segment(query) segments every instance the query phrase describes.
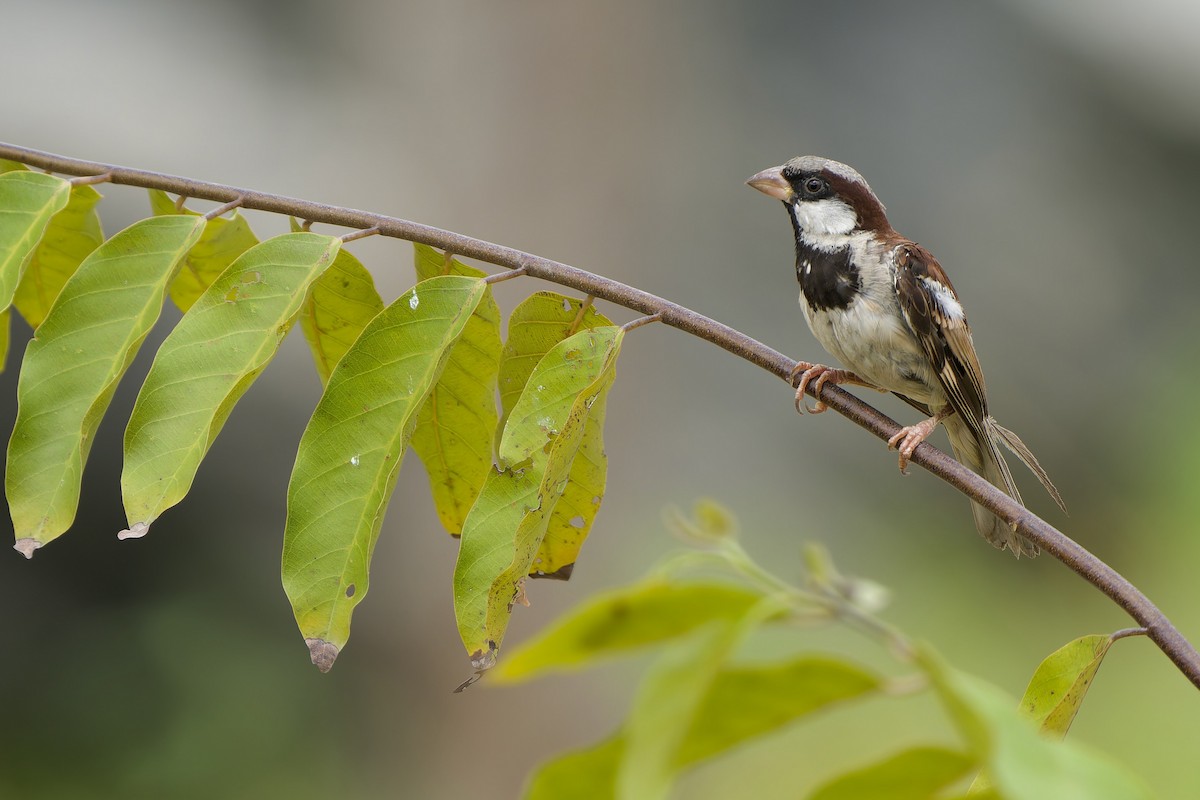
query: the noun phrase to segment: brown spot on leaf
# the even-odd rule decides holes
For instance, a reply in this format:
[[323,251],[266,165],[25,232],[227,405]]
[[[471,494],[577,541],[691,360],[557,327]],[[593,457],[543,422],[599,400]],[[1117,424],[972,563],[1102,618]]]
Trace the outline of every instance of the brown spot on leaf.
[[347,598],[351,598],[355,595],[356,588],[355,584],[351,583],[346,587],[345,594]]
[[309,647],[312,663],[323,673],[329,672],[339,654],[338,646],[319,638],[306,638],[305,643]]

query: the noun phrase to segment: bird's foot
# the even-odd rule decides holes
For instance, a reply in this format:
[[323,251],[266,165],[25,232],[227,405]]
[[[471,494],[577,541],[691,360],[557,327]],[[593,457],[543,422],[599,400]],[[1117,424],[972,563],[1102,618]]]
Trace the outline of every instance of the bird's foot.
[[794,367],[789,376],[790,383],[796,387],[795,405],[799,413],[819,414],[827,410],[826,404],[818,399],[815,405],[810,408],[805,400],[805,393],[809,384],[815,379],[814,394],[819,396],[826,383],[841,384],[852,384],[883,391],[873,384],[865,381],[854,373],[849,371],[801,361]]
[[904,427],[888,440],[888,449],[899,449],[899,468],[902,474],[907,474],[907,466],[916,448],[930,436],[936,428],[939,422],[948,415],[948,411],[942,411],[916,424]]

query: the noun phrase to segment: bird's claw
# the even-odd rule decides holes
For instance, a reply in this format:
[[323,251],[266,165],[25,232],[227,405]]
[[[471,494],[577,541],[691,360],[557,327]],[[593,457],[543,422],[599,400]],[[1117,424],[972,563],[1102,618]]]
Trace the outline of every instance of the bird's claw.
[[934,416],[916,424],[904,427],[888,440],[888,449],[899,449],[899,468],[902,474],[907,474],[907,466],[916,448],[932,434],[941,418]]
[[[795,406],[799,413],[819,414],[827,410],[827,405],[819,399],[822,390],[827,383],[849,383],[874,388],[878,388],[863,380],[856,374],[847,370],[836,369],[823,365],[806,362],[798,362],[789,375],[790,383],[796,387]],[[815,405],[810,408],[805,398],[807,387],[815,378],[814,393],[818,398]]]

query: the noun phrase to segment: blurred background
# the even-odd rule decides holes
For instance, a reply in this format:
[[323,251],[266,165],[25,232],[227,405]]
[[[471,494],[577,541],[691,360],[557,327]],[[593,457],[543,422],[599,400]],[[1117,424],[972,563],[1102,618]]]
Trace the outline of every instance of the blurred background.
[[[15,0],[6,4],[0,139],[49,151],[399,215],[559,259],[663,295],[721,320],[797,358],[824,359],[797,309],[790,228],[782,208],[742,184],[747,175],[807,152],[844,160],[866,175],[899,229],[931,249],[951,274],[969,312],[996,416],[1032,446],[1069,502],[1067,518],[1023,475],[1029,505],[1134,580],[1195,641],[1200,638],[1199,438],[1191,411],[1200,386],[1196,185],[1200,184],[1200,5],[1175,1],[783,2],[544,3],[226,0],[222,2]],[[449,691],[470,673],[453,622],[449,583],[456,545],[438,526],[420,464],[406,464],[375,554],[371,594],[356,612],[352,640],[328,676],[311,667],[277,578],[287,480],[296,445],[320,389],[298,332],[234,413],[186,499],[142,541],[120,543],[120,435],[155,345],[179,316],[169,307],[98,431],[75,530],[27,562],[14,552],[0,559],[0,603],[6,608],[0,682],[0,793],[7,797],[514,797],[535,762],[608,734],[625,715],[640,660],[521,687]],[[837,416],[797,417],[785,384],[707,344],[657,325],[630,336],[608,408],[610,472],[605,505],[570,583],[536,582],[508,634],[511,647],[596,590],[629,582],[678,545],[661,530],[661,506],[711,494],[740,515],[750,552],[795,579],[803,540],[824,541],[844,571],[875,578],[895,592],[889,620],[1016,696],[1041,658],[1070,639],[1131,624],[1115,606],[1051,558],[1019,562],[986,546],[974,532],[966,500],[918,469],[904,479],[884,446]],[[1200,797],[1200,695],[1147,640],[1129,639],[1111,652],[1071,734],[1129,765],[1165,797]],[[793,798],[834,771],[913,744],[950,741],[936,705],[913,699],[878,702],[816,719],[690,775],[678,796]],[[412,283],[411,249],[400,241],[354,242],[388,302]],[[106,234],[149,213],[143,191],[101,186]],[[0,426],[12,426],[17,363],[29,330],[18,328],[0,388]],[[871,660],[877,648],[852,637],[797,637],[794,649],[832,648]],[[514,281],[500,287],[506,309],[541,284]],[[249,215],[260,237],[284,231],[287,220]],[[868,393],[890,415],[916,421],[902,403]]]

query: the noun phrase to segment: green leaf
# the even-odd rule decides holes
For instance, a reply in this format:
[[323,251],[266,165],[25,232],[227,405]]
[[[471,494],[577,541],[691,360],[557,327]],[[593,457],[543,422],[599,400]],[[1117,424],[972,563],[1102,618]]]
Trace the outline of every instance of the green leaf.
[[625,742],[623,737],[617,736],[606,740],[597,745],[561,755],[543,764],[531,775],[523,795],[526,800],[612,800],[616,793],[616,774],[625,752]]
[[[460,535],[466,518],[493,467],[492,443],[498,419],[495,403],[496,379],[501,352],[500,313],[489,286],[462,334],[451,350],[444,370],[420,412],[409,444],[425,466],[438,515],[445,529],[453,535]],[[481,279],[485,274],[424,245],[415,244],[415,263],[418,281],[448,273]]]
[[810,795],[810,800],[862,800],[867,797],[873,800],[934,800],[942,790],[956,782],[978,765],[969,755],[938,747],[916,747],[899,753],[867,767],[856,770],[834,779]]
[[[230,217],[216,217],[207,221],[202,237],[189,253],[183,267],[170,287],[171,300],[186,313],[213,282],[243,253],[259,243],[245,219],[236,208]],[[184,208],[177,209],[176,202],[161,190],[151,189],[149,193],[152,212],[156,215],[182,214],[200,216],[199,212]]]
[[[592,527],[605,492],[607,464],[603,441],[603,428],[608,390],[603,390],[593,404],[568,481],[552,513],[530,573],[533,577],[569,579],[581,548]],[[611,321],[581,300],[552,292],[539,292],[526,299],[511,313],[498,381],[503,411],[502,427],[538,362],[555,345],[577,331],[612,325]]]
[[671,644],[649,669],[638,690],[624,732],[625,750],[616,778],[616,797],[625,800],[654,800],[667,797],[677,771],[677,754],[721,665],[750,626],[715,620],[687,639]]
[[351,613],[367,593],[369,562],[417,413],[440,375],[452,347],[485,294],[486,284],[481,280],[448,275],[420,283],[374,318],[336,367],[301,440],[288,491],[288,515],[282,561],[282,579],[298,623],[318,667],[327,672],[348,637]]
[[491,679],[503,682],[520,682],[551,672],[568,670],[683,636],[714,620],[740,618],[762,597],[760,593],[730,583],[670,582],[660,579],[651,580],[605,593],[588,600],[543,630],[533,639],[518,646],[491,672]]
[[6,159],[0,159],[0,173],[15,171],[27,171],[28,167],[22,163]]
[[67,205],[70,194],[70,182],[61,178],[25,169],[0,173],[0,311],[11,304],[17,287],[52,217]]
[[[809,714],[878,690],[880,679],[851,664],[826,658],[803,657],[776,664],[728,667],[718,670],[692,715],[684,737],[676,749],[672,762],[675,772],[722,753],[754,737],[764,735]],[[565,754],[542,765],[531,777],[526,800],[549,798],[609,800],[615,796],[616,774],[626,754],[627,736],[622,732],[594,746]],[[507,659],[497,669],[504,669]],[[750,609],[743,607],[740,616]]]
[[1021,710],[1038,724],[1043,732],[1061,738],[1065,736],[1079,709],[1101,663],[1113,641],[1109,635],[1091,635],[1076,639],[1048,656],[1039,666],[1032,677],[1020,704]]
[[67,205],[51,218],[42,239],[20,281],[16,290],[13,302],[29,325],[36,328],[42,323],[66,282],[90,253],[100,246],[104,239],[100,219],[95,207],[103,196],[91,186],[83,184],[71,188]]
[[845,661],[816,657],[802,657],[780,663],[729,667],[718,673],[701,706],[676,757],[678,766],[688,765],[717,755],[747,740],[772,732],[802,717],[833,705],[878,691],[881,687],[881,679]]
[[334,258],[340,246],[339,238],[308,233],[280,235],[245,252],[205,291],[161,345],[137,399],[126,430],[122,493],[130,528],[124,535],[141,536],[162,512],[178,503],[188,492],[200,464],[238,400],[270,362],[298,314],[309,286]]
[[918,653],[918,662],[930,677],[938,695],[975,756],[984,760],[986,773],[993,785],[981,785],[978,789],[1007,798],[1054,798],[1058,800],[1145,800],[1153,796],[1139,779],[1116,764],[1113,759],[1069,740],[1056,741],[1040,735],[1036,727],[1018,711],[1011,699],[998,689],[978,679],[946,667],[935,654],[926,649]]
[[8,451],[6,488],[19,550],[30,557],[33,550],[64,532],[73,521],[77,507],[82,471],[97,427],[119,381],[161,312],[167,285],[190,246],[198,239],[203,224],[190,217],[176,216],[141,220],[113,237],[91,253],[67,283],[27,349],[18,384],[19,409]]
[[455,608],[460,634],[477,670],[492,666],[510,617],[512,603],[522,596],[523,582],[531,568],[546,531],[552,509],[565,489],[572,465],[578,453],[589,411],[602,391],[612,382],[624,332],[618,327],[608,327],[582,331],[558,344],[539,362],[521,396],[513,408],[501,441],[499,455],[508,472],[491,472],[465,523],[454,579]]
[[374,284],[371,274],[354,255],[342,248],[338,253],[332,264],[313,284],[301,310],[300,325],[313,356],[318,375],[323,385],[327,384],[332,371],[369,322],[383,310],[384,304]]

